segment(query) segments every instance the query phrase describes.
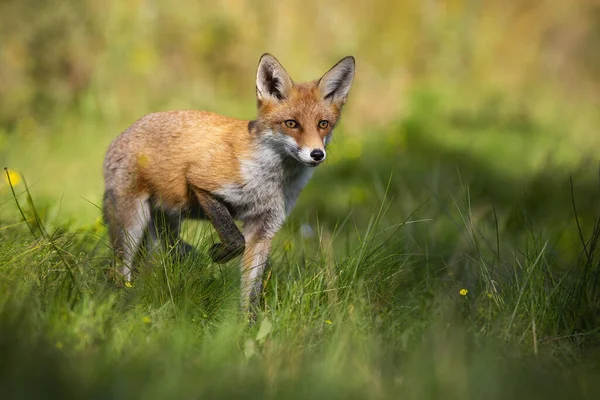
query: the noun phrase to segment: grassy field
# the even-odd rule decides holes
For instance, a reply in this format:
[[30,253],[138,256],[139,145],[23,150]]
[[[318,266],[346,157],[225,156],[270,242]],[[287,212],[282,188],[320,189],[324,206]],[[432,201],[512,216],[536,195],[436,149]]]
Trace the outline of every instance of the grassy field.
[[[207,398],[471,399],[596,398],[600,397],[600,136],[598,56],[600,13],[592,2],[468,0],[372,2],[368,8],[358,0],[323,2],[313,0],[238,2],[181,1],[180,7],[151,1],[27,0],[0,3],[0,160],[11,178],[0,177],[0,398],[120,399]],[[357,76],[324,166],[320,166],[276,240],[264,282],[264,297],[254,325],[239,312],[239,261],[217,266],[206,253],[216,238],[213,228],[202,222],[185,223],[185,237],[199,249],[196,255],[176,260],[163,253],[147,258],[132,287],[117,288],[110,279],[112,257],[101,216],[102,160],[109,142],[137,118],[151,111],[181,108],[205,109],[240,118],[252,118],[255,112],[254,81],[257,58],[265,51],[274,52],[296,81],[316,78],[343,55],[356,55]]]

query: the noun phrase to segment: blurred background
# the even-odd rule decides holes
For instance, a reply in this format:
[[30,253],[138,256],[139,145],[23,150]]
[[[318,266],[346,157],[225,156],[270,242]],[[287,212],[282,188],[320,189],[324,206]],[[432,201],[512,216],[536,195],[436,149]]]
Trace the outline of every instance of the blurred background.
[[[102,193],[101,165],[106,147],[112,139],[143,114],[168,109],[202,109],[249,120],[255,115],[255,70],[259,56],[266,51],[276,55],[296,81],[316,79],[345,54],[357,57],[357,75],[327,165],[343,164],[334,196],[316,207],[328,207],[342,214],[353,206],[373,200],[373,179],[384,187],[393,171],[401,175],[406,172],[400,161],[414,167],[420,159],[424,171],[437,166],[480,188],[483,197],[510,201],[531,189],[543,199],[559,190],[550,183],[574,173],[588,174],[593,187],[600,143],[600,112],[600,3],[594,0],[542,1],[511,0],[337,1],[206,1],[202,0],[170,2],[133,0],[24,0],[0,2],[0,161],[26,177],[35,197],[43,200],[58,219],[91,221],[98,216]],[[3,181],[2,195],[9,193]],[[352,179],[364,174],[366,181]]]

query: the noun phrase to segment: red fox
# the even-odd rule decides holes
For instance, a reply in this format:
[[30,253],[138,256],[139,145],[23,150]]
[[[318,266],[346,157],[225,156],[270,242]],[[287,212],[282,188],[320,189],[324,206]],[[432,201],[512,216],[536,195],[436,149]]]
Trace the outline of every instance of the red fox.
[[[103,211],[113,249],[125,281],[132,280],[133,261],[146,234],[153,246],[172,246],[182,254],[191,249],[190,245],[179,240],[180,226],[183,218],[209,218],[222,241],[211,248],[210,255],[214,262],[222,263],[242,254],[241,305],[246,308],[257,301],[261,293],[262,274],[269,254],[271,241],[280,228],[316,167],[326,159],[326,149],[347,98],[355,74],[355,59],[350,56],[343,58],[317,81],[306,83],[294,83],[282,65],[271,54],[263,54],[259,62],[256,80],[258,107],[257,119],[251,121],[235,119],[208,112],[187,110],[152,113],[139,119],[110,144],[104,162],[105,189]],[[236,226],[234,218],[243,223],[242,233]]]

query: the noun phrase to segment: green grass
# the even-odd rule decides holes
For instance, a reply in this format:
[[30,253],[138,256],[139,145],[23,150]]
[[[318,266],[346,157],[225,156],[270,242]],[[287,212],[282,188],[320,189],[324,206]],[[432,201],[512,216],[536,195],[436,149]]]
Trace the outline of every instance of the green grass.
[[239,274],[236,261],[223,266],[211,263],[205,253],[214,236],[207,224],[188,223],[185,236],[197,245],[199,253],[189,259],[173,260],[163,253],[149,258],[132,288],[117,288],[110,282],[110,254],[103,225],[61,222],[25,194],[23,182],[14,188],[33,233],[21,221],[13,198],[3,196],[0,265],[0,386],[7,397],[104,398],[432,398],[595,398],[600,392],[598,364],[600,329],[600,287],[598,195],[590,180],[575,177],[572,191],[568,182],[545,179],[541,189],[565,195],[530,199],[498,194],[519,192],[520,181],[497,180],[494,175],[463,162],[457,170],[452,158],[406,153],[391,165],[386,152],[396,151],[377,142],[363,147],[362,157],[325,166],[307,188],[297,209],[277,238],[264,284],[264,299],[254,326],[239,313]]

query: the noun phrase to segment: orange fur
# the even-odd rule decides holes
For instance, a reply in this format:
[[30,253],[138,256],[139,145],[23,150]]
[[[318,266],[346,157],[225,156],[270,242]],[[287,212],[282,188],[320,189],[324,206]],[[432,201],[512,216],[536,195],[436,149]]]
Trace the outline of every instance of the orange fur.
[[[120,179],[119,186],[131,196],[135,196],[140,192],[160,194],[160,200],[165,206],[175,208],[185,207],[190,201],[189,185],[211,192],[225,184],[241,182],[239,162],[249,152],[251,139],[248,130],[248,121],[234,119],[207,112],[184,110],[150,114],[142,118],[111,144],[105,163],[107,169],[116,171],[106,175]],[[128,179],[122,179],[119,169],[126,169]]]
[[[260,121],[266,126],[271,127],[280,125],[284,133],[293,138],[299,146],[318,147],[323,145],[323,139],[336,126],[342,108],[337,105],[323,102],[318,87],[318,82],[296,84],[291,90],[289,98],[286,102],[262,102],[259,106]],[[297,120],[300,124],[300,128],[296,129],[287,128],[282,122],[291,119]],[[330,126],[326,129],[319,129],[318,124],[322,120],[330,121]]]
[[[133,259],[147,231],[153,245],[171,245],[183,252],[190,251],[190,246],[178,240],[181,218],[208,216],[225,243],[214,248],[214,261],[224,262],[244,250],[242,262],[242,303],[255,302],[259,292],[259,283],[269,252],[271,240],[282,224],[300,192],[312,174],[312,168],[324,161],[326,146],[337,123],[354,75],[354,59],[347,56],[317,81],[295,84],[277,60],[269,55],[262,55],[257,73],[258,116],[254,121],[239,120],[207,112],[189,110],[153,113],[141,118],[111,143],[104,161],[105,190],[104,212],[109,228],[110,239],[118,260],[124,264],[122,272],[126,279],[131,279]],[[233,222],[234,217],[244,222],[243,237]]]

